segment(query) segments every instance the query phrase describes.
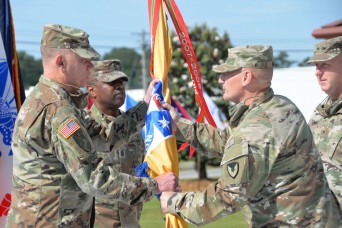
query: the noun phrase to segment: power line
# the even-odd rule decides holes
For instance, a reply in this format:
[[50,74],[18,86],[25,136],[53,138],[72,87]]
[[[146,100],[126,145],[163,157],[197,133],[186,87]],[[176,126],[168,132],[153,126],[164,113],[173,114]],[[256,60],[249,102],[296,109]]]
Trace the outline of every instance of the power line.
[[[33,41],[29,41],[17,40],[16,43],[19,44],[33,46],[40,46],[40,42]],[[95,44],[93,45],[94,44],[90,45],[95,48],[102,49],[107,49],[116,48],[119,46],[107,45],[99,45]],[[133,47],[128,47],[136,50],[142,49],[142,47],[140,46],[135,46]],[[123,47],[125,46],[121,46],[119,47]]]
[[[311,49],[274,49],[274,52],[279,52],[284,51],[290,53],[304,53],[313,52],[313,50]],[[17,44],[20,44],[32,46],[36,46],[40,45],[40,42],[30,41],[24,41],[21,40],[17,41]],[[93,44],[95,45],[91,45],[96,49],[105,49],[120,48],[117,46],[107,45],[103,45]],[[143,46],[134,46],[128,47],[137,50],[141,50],[148,45],[147,41],[143,41],[145,45]],[[142,34],[143,33],[139,33],[140,37]],[[144,37],[146,35],[145,33]],[[123,47],[125,46],[120,46]]]

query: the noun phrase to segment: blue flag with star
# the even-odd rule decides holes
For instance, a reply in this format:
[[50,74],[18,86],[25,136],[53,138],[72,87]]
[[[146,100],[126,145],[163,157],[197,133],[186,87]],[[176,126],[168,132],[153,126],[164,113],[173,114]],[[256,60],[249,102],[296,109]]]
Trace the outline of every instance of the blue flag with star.
[[151,98],[147,112],[146,119],[145,124],[146,122],[145,135],[145,145],[147,154],[156,147],[162,142],[168,138],[172,137],[172,132],[171,117],[169,111],[164,109],[161,105],[164,101],[163,92],[162,94],[163,88],[163,84],[160,80],[155,86]]

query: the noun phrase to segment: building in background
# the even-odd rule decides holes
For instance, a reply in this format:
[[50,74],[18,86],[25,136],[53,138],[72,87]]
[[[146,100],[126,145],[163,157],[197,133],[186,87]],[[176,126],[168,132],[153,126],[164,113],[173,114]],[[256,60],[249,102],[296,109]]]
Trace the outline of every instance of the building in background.
[[342,36],[342,19],[341,19],[325,25],[324,25],[320,28],[314,29],[312,33],[312,36],[316,38],[321,38],[328,39],[333,38],[338,36]]

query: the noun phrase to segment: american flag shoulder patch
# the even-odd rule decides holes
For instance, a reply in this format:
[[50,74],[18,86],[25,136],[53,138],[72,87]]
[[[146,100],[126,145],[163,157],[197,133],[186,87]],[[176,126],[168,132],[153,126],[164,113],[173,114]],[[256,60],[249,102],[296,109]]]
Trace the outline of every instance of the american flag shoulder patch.
[[74,119],[71,119],[64,124],[64,125],[59,128],[59,133],[66,139],[67,139],[77,131],[80,127]]

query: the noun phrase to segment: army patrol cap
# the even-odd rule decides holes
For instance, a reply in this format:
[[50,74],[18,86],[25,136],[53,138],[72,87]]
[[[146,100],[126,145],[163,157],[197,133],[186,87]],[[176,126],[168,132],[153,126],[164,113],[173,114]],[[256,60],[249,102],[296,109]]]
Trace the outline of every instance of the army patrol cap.
[[309,63],[318,62],[331,60],[332,59],[336,57],[341,53],[342,53],[342,35],[338,37],[332,38],[316,44],[314,48],[314,55],[306,62]]
[[243,68],[252,68],[267,69],[273,67],[272,60],[273,62],[273,51],[272,46],[266,45],[257,45],[253,46],[239,46],[232,48],[228,48],[228,56],[227,60],[223,63],[219,65],[213,65],[213,71],[220,73],[231,72]]
[[117,59],[111,59],[113,60],[93,61],[92,62],[94,67],[94,71],[92,72],[90,76],[91,78],[95,78],[100,81],[105,82],[111,82],[121,78],[126,81],[128,81],[128,76],[124,73],[121,70],[121,61]]
[[90,46],[88,38],[90,36],[86,32],[80,29],[75,28],[67,26],[55,24],[45,24],[43,31],[43,35],[41,43],[42,46],[46,47],[62,49],[70,49],[79,56],[83,58],[93,60],[97,60],[100,55]]

